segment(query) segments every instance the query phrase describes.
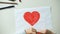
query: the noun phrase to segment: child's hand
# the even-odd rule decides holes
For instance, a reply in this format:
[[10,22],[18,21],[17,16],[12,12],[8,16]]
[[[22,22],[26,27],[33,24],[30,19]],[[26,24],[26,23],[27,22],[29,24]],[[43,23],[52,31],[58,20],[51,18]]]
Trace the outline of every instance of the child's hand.
[[26,31],[26,34],[36,34],[37,31],[35,30],[37,29],[31,28],[24,31]]

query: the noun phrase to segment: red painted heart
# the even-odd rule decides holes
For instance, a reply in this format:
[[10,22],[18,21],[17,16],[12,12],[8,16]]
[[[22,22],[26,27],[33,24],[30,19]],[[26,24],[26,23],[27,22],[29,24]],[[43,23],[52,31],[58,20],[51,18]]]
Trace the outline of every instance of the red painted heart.
[[36,22],[37,24],[37,20],[38,21],[40,17],[40,13],[36,11],[31,12],[33,13],[27,12],[24,13],[24,18],[29,24],[33,26]]

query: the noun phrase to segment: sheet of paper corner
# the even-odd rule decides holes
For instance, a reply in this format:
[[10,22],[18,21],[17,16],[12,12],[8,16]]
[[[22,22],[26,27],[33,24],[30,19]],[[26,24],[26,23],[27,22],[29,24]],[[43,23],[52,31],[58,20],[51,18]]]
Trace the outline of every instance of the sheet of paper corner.
[[[37,7],[33,8],[29,8],[17,9],[15,11],[15,17],[20,17],[18,16],[21,11],[29,11],[31,9],[32,10],[43,9],[48,9],[49,10],[50,20],[51,20],[51,16],[50,7]],[[21,26],[19,27],[18,23],[17,23],[19,19],[17,19],[16,22],[16,31],[19,32],[19,33],[28,28],[30,28],[30,25],[27,25],[27,27],[23,28],[25,26],[22,27],[20,31],[19,30]],[[47,26],[46,29],[51,29],[49,30],[53,29],[53,27],[51,21],[49,21],[51,23],[47,23],[51,25],[48,25],[50,26],[46,25]],[[38,28],[40,27],[36,28],[36,23],[34,27],[33,25],[34,28],[39,30],[41,28]],[[42,29],[44,29],[43,27]],[[25,24],[26,24],[26,23],[25,22]]]

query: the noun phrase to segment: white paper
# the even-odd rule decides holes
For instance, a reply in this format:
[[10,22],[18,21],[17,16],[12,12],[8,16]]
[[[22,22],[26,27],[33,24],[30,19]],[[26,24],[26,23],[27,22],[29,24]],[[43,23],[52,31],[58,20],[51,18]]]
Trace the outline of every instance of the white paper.
[[16,9],[15,15],[16,19],[16,34],[20,34],[24,33],[24,30],[30,28],[32,26],[26,22],[28,21],[25,21],[24,17],[23,16],[25,12],[30,11],[28,12],[38,11],[40,14],[40,19],[38,21],[33,27],[34,28],[38,31],[42,30],[43,29],[51,29],[52,28],[51,17],[50,7],[39,7],[35,8],[28,8],[20,9]]

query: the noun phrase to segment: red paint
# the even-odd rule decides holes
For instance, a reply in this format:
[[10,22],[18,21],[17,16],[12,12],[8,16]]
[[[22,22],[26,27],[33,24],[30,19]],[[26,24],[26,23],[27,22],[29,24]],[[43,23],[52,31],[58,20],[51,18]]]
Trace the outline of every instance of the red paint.
[[40,17],[40,13],[37,11],[33,11],[32,13],[28,12],[25,12],[24,14],[24,18],[29,24],[33,26],[36,22],[37,24],[37,20],[38,21]]

